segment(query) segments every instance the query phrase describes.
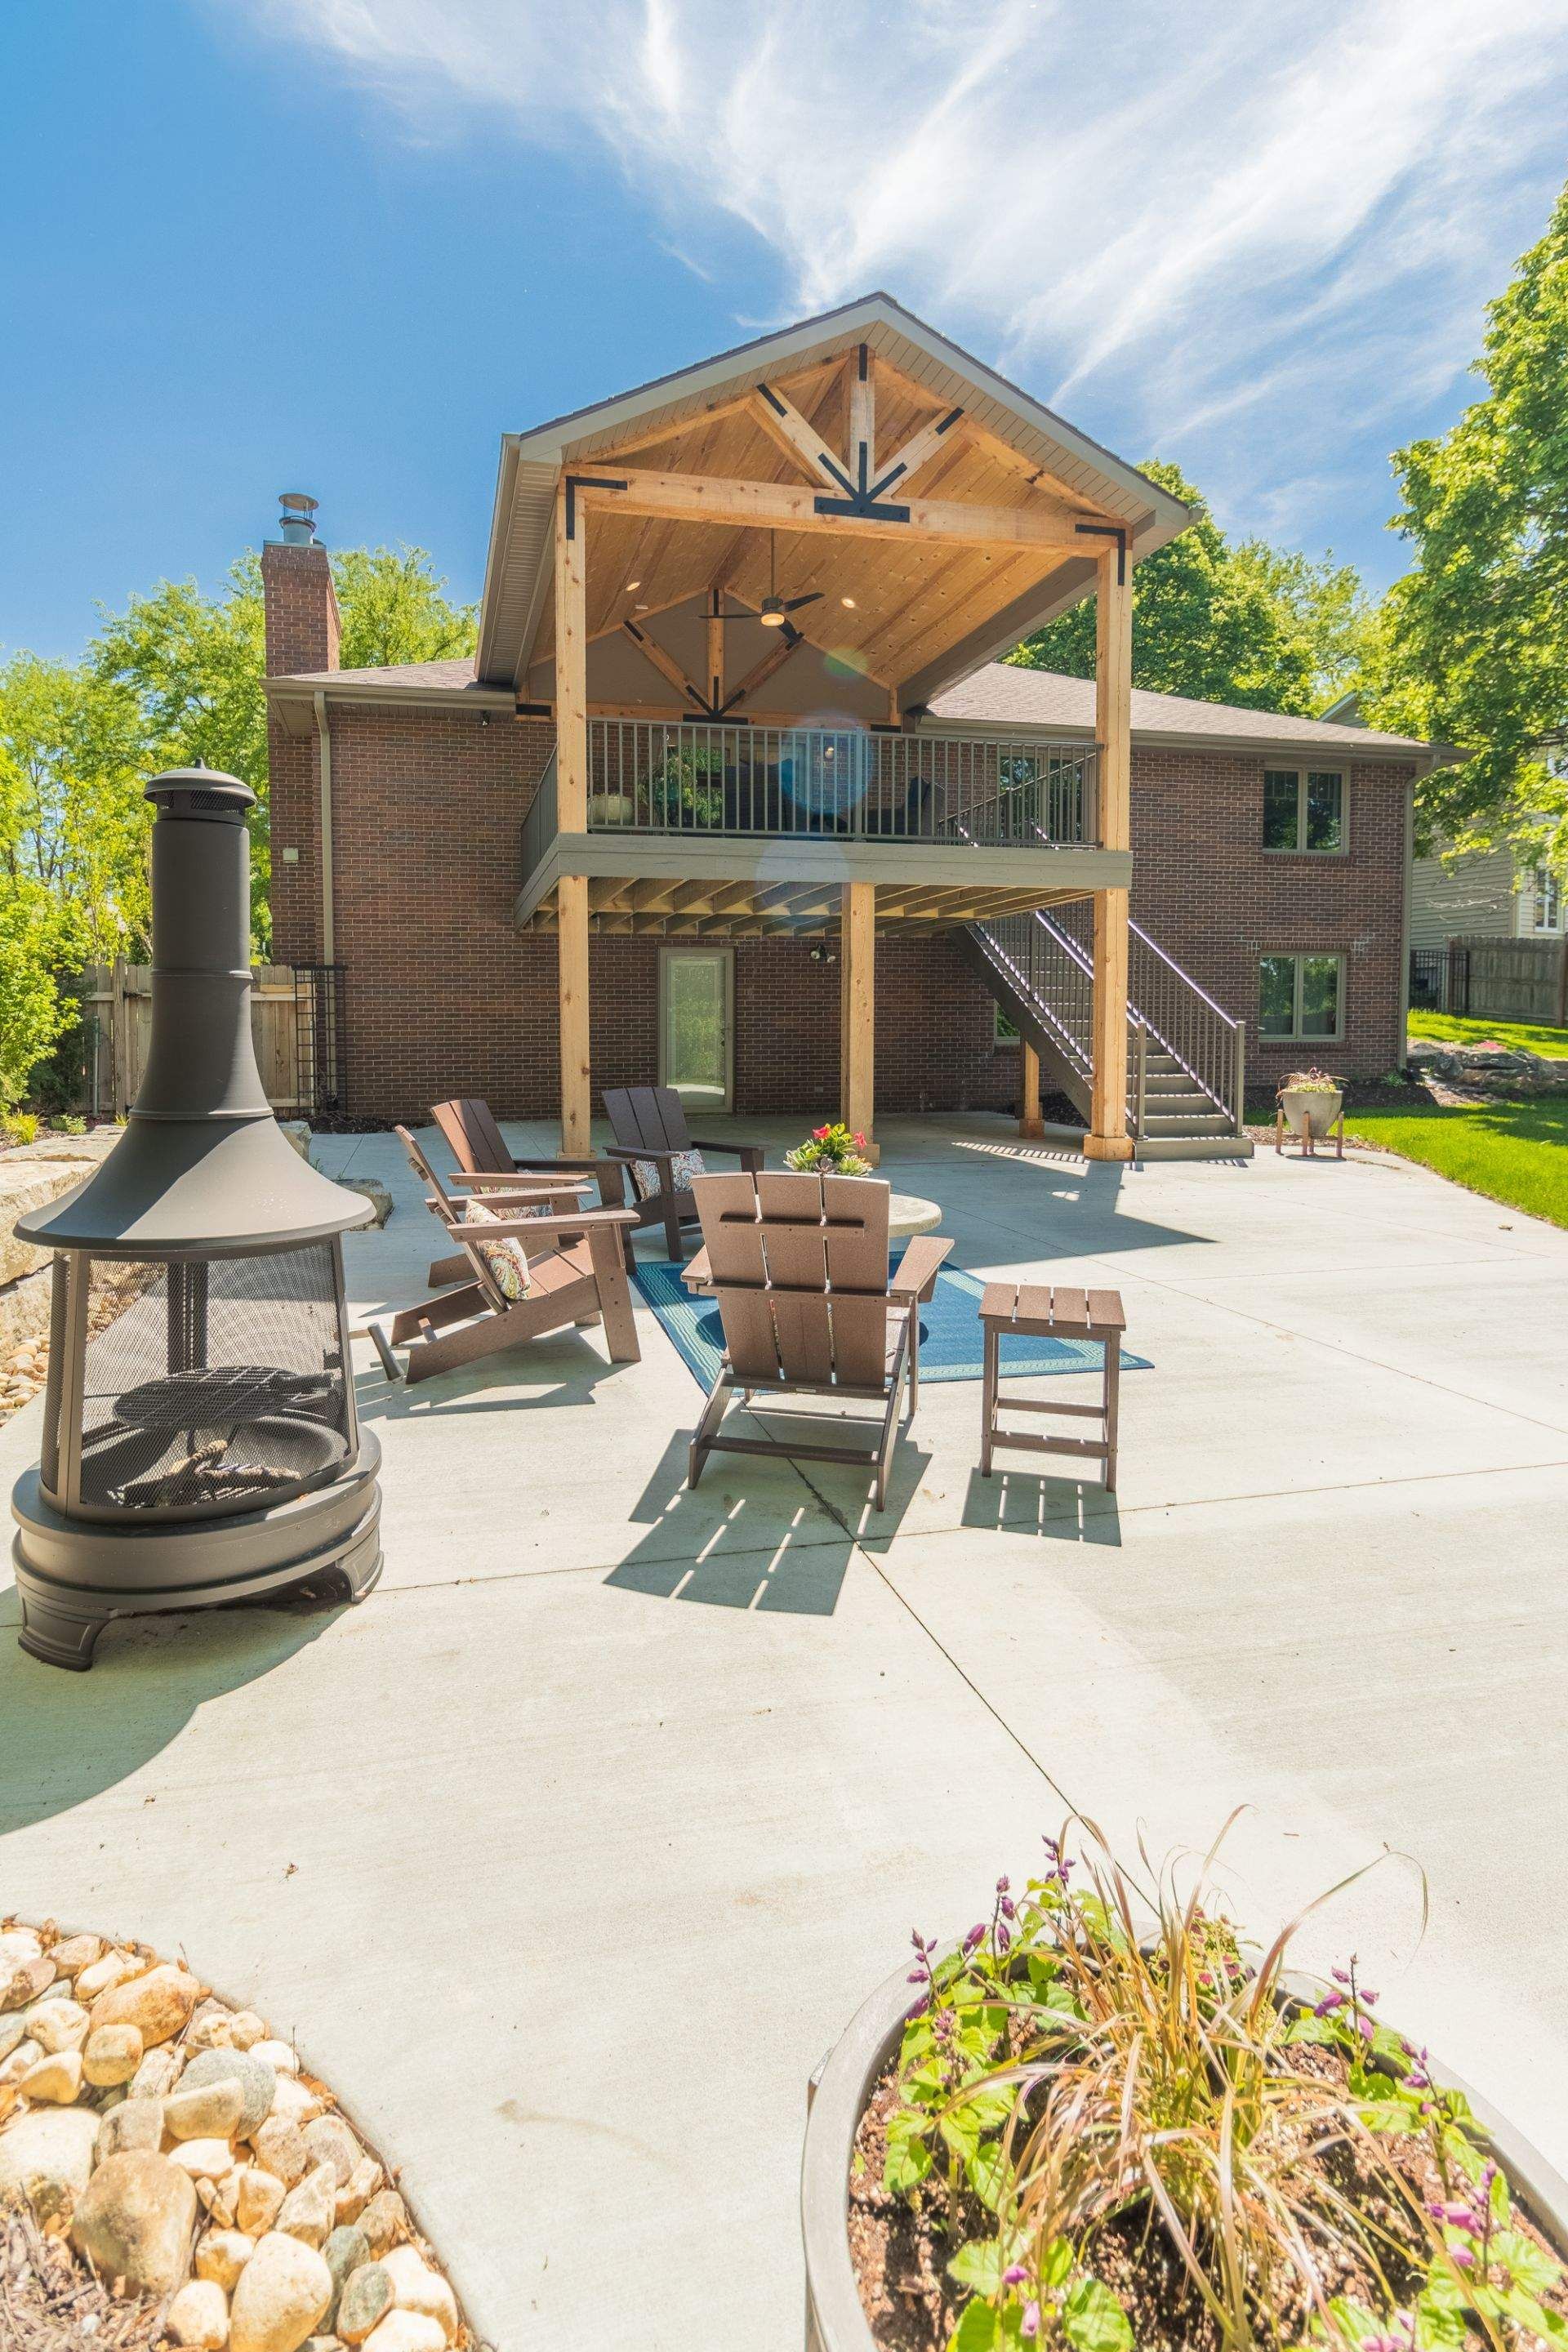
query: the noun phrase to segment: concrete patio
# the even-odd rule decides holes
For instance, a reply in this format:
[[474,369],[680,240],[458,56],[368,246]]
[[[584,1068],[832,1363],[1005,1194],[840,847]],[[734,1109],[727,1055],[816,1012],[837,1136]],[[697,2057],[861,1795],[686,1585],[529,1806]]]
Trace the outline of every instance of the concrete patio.
[[[389,1386],[363,1342],[360,1396],[384,1447],[385,1577],[357,1611],[243,1610],[112,1628],[83,1679],[24,1658],[8,1581],[0,1601],[0,1908],[148,1937],[291,2033],[394,2163],[486,2337],[498,2347],[794,2347],[802,2326],[795,2190],[806,2075],[852,2010],[922,1930],[966,1926],[1001,1870],[1022,1875],[1071,1804],[1125,1843],[1207,1843],[1235,1804],[1250,1805],[1227,1847],[1233,1908],[1260,1933],[1360,1864],[1395,1853],[1309,1925],[1306,1953],[1358,1952],[1389,2013],[1496,2099],[1560,2166],[1568,2161],[1568,1235],[1383,1157],[1086,1171],[978,1117],[880,1124],[885,1175],[942,1201],[961,1265],[1119,1286],[1142,1370],[1124,1377],[1120,1495],[1014,1468],[978,1479],[978,1382],[929,1385],[882,1517],[847,1470],[715,1459],[696,1496],[681,1487],[699,1388],[647,1311],[641,1363],[610,1370],[595,1335],[570,1334],[412,1391]],[[417,1295],[437,1236],[389,1136],[321,1138],[321,1164],[392,1183],[392,1223],[349,1244],[356,1321]],[[0,1433],[6,1486],[37,1450],[37,1402]],[[799,1125],[750,1123],[774,1161]]]

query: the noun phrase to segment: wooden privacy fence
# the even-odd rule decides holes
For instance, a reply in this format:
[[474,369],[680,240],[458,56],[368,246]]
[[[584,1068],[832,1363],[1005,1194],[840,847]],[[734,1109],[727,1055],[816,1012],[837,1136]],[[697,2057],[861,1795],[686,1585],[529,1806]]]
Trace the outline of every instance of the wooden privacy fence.
[[[251,1019],[258,1062],[268,1100],[279,1116],[325,1116],[342,1111],[340,1001],[341,966],[252,966]],[[86,1110],[94,1117],[122,1118],[139,1089],[150,1043],[152,967],[118,961],[87,967],[75,987],[86,1029]]]
[[1468,1012],[1472,1017],[1516,1020],[1552,1025],[1568,1025],[1568,940],[1549,936],[1531,939],[1500,940],[1478,937],[1464,938],[1450,943],[1467,950],[1468,971]]

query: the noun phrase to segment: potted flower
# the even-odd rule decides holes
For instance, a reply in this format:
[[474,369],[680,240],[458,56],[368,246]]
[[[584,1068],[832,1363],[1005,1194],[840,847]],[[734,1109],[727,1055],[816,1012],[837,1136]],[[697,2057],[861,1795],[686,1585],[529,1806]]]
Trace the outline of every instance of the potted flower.
[[864,1156],[867,1139],[863,1132],[852,1132],[840,1121],[816,1128],[807,1140],[784,1155],[786,1167],[795,1171],[856,1176],[871,1173],[871,1163]]
[[1293,1132],[1309,1131],[1314,1139],[1328,1137],[1340,1117],[1343,1099],[1342,1082],[1324,1071],[1314,1067],[1289,1074],[1279,1087],[1277,1098]]
[[1016,1895],[999,1880],[988,1916],[946,1949],[914,1935],[914,1962],[871,1997],[825,2063],[810,2110],[801,2187],[811,2344],[820,2352],[1125,2352],[1149,2346],[1246,2352],[1287,2346],[1329,2352],[1511,2352],[1568,2344],[1568,2185],[1527,2142],[1386,2023],[1353,1961],[1321,1981],[1286,1970],[1289,1929],[1258,1956],[1199,1886],[1182,1895],[1170,1872],[1138,1886],[1085,1824],[1090,1858],[1076,1864],[1048,1838],[1043,1872]]

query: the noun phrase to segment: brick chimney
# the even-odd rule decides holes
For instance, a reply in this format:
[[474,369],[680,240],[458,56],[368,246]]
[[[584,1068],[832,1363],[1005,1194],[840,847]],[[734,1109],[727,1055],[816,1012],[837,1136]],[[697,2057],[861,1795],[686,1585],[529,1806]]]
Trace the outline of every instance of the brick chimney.
[[261,553],[267,673],[270,676],[336,669],[339,666],[340,620],[326,551],[316,541],[316,499],[301,492],[282,494],[279,537],[266,541]]

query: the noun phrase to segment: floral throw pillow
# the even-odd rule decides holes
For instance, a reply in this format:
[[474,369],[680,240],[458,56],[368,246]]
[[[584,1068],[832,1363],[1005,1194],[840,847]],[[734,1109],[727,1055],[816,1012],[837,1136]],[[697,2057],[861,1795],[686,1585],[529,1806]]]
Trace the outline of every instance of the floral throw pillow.
[[[529,1295],[531,1285],[528,1262],[522,1244],[515,1238],[509,1236],[494,1242],[479,1241],[479,1249],[504,1298],[514,1304]],[[475,1225],[498,1223],[497,1213],[481,1198],[470,1197],[464,1203],[464,1223]],[[546,1202],[534,1209],[520,1211],[508,1207],[505,1222],[510,1222],[516,1214],[551,1214],[551,1204]]]
[[[700,1151],[694,1149],[674,1153],[671,1164],[671,1179],[676,1190],[689,1189],[693,1178],[707,1173]],[[660,1182],[659,1163],[640,1160],[633,1162],[633,1172],[640,1198],[645,1200],[658,1194]]]

